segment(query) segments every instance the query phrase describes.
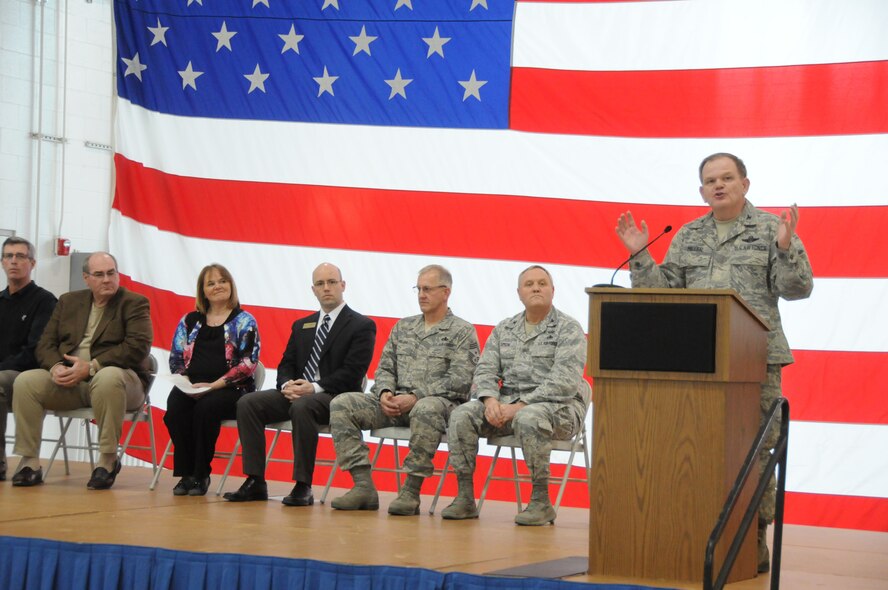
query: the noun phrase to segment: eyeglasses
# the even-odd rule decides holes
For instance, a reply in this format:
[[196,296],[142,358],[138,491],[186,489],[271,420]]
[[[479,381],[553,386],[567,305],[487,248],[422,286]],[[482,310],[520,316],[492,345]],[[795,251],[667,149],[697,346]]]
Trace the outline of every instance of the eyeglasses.
[[113,278],[117,275],[117,271],[112,269],[105,272],[99,271],[88,273],[87,274],[91,277],[98,280],[102,280],[106,277]]
[[12,252],[2,253],[2,258],[5,260],[10,260],[15,259],[21,261],[25,260],[30,259],[29,255],[25,253],[16,252],[14,253]]
[[313,286],[320,289],[326,286],[333,287],[340,283],[342,281],[333,279],[326,280],[319,280],[313,283]]
[[413,286],[413,290],[417,293],[429,294],[430,293],[437,289],[443,288],[447,288],[447,285],[440,285],[436,286]]

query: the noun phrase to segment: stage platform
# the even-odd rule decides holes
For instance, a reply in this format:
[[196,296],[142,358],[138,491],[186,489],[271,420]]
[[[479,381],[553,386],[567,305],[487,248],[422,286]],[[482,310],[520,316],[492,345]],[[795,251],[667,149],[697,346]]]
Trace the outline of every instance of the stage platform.
[[[415,517],[391,517],[384,510],[395,494],[382,492],[379,512],[341,512],[321,504],[306,508],[285,508],[278,500],[292,488],[287,482],[270,482],[270,493],[276,496],[267,502],[231,504],[210,492],[206,497],[174,497],[171,492],[174,480],[166,470],[156,491],[148,491],[150,469],[125,467],[112,491],[102,492],[85,490],[90,466],[72,462],[72,475],[66,476],[60,462],[44,485],[33,488],[13,488],[9,481],[0,483],[0,535],[49,539],[68,542],[132,545],[212,553],[228,553],[308,559],[348,564],[418,567],[439,571],[479,574],[544,561],[587,555],[588,511],[576,508],[561,508],[555,527],[519,527],[513,524],[515,503],[487,501],[479,520],[452,522],[427,514],[431,498],[423,497],[422,513]],[[789,526],[785,528],[782,589],[839,588],[846,590],[888,590],[888,533]],[[569,581],[647,585],[653,587],[696,588],[686,584],[597,577],[583,574],[568,577]],[[732,590],[768,589],[768,575],[727,586]],[[230,477],[227,488],[235,490],[242,480]],[[449,498],[442,498],[437,512],[449,503]],[[331,499],[343,491],[333,489]]]

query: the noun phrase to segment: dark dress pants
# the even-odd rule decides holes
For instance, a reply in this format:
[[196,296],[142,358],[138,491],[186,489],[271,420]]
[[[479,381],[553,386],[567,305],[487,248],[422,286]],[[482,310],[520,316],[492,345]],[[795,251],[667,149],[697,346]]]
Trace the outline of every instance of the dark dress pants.
[[237,402],[242,396],[236,388],[225,388],[212,391],[199,398],[194,398],[181,392],[178,388],[174,388],[169,395],[164,420],[174,445],[174,475],[181,477],[190,476],[202,479],[211,474],[211,464],[215,451],[215,446],[221,427],[222,420],[235,418]]
[[273,389],[246,394],[237,404],[237,420],[243,451],[244,474],[264,478],[266,463],[266,445],[265,428],[267,424],[283,421],[289,419],[292,425],[293,463],[293,480],[311,485],[312,481],[318,442],[318,432],[320,426],[329,424],[331,395],[327,393],[314,394],[301,397],[291,402],[284,397],[279,390]]

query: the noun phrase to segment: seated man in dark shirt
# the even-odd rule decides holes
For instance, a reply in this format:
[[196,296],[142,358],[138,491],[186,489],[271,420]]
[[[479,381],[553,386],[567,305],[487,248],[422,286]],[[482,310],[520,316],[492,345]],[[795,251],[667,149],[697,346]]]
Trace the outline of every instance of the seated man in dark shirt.
[[[0,294],[0,382],[0,435],[5,439],[8,412],[11,408],[14,381],[19,372],[38,367],[34,350],[56,304],[56,297],[48,291],[38,286],[30,277],[36,265],[35,248],[28,240],[18,237],[8,237],[2,245],[2,266],[7,278],[7,286]],[[0,482],[6,479],[7,465],[4,444],[0,449]]]

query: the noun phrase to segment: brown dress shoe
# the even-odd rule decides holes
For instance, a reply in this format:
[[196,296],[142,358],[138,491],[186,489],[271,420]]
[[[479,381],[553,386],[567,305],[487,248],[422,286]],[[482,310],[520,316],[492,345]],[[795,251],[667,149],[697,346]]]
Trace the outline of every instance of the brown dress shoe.
[[89,481],[88,480],[87,488],[91,490],[101,490],[110,489],[113,485],[122,467],[120,460],[117,460],[114,466],[110,472],[106,469],[102,467],[99,467],[94,470]]

